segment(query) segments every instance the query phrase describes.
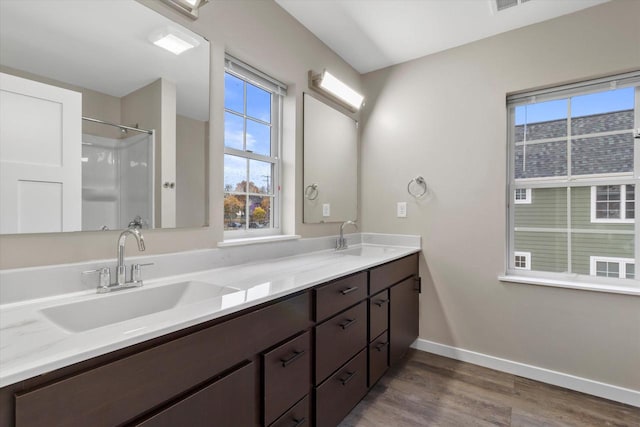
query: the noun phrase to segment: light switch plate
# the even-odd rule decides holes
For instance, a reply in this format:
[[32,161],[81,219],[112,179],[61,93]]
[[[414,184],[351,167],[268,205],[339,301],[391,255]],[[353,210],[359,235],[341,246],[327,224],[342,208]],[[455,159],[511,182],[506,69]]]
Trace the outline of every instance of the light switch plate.
[[330,204],[328,203],[326,203],[322,205],[322,209],[323,217],[329,217],[330,215]]
[[405,202],[398,202],[397,205],[397,217],[402,218],[408,217],[407,216],[407,203]]

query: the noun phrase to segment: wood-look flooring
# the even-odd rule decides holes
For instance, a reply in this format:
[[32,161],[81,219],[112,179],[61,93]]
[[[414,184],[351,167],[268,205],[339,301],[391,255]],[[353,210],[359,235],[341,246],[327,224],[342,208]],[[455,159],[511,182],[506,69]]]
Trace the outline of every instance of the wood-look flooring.
[[339,427],[389,427],[422,426],[532,426],[617,426],[640,427],[640,408],[634,407],[486,368],[420,351],[411,350],[402,364],[387,373],[341,423]]

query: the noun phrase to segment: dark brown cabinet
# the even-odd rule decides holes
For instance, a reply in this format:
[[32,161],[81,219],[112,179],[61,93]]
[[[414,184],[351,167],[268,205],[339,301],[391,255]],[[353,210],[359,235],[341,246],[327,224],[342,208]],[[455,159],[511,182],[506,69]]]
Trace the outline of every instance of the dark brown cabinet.
[[370,387],[384,375],[388,367],[398,362],[418,335],[418,255],[414,254],[403,258],[317,286],[312,289],[141,343],[27,380],[0,389],[0,427],[19,426],[94,426],[133,425],[146,426],[204,425],[231,426],[336,426],[365,395]]
[[417,339],[418,335],[419,297],[419,280],[412,276],[390,288],[390,327],[389,331],[390,337],[390,364],[393,365],[399,362],[405,354],[411,344]]
[[204,427],[211,426],[214,419],[217,427],[226,427],[249,426],[255,424],[256,412],[255,399],[245,399],[241,397],[254,387],[255,367],[253,362],[246,362],[245,364],[200,390],[195,392],[140,422],[133,423],[133,425],[141,427],[173,427],[183,425],[187,425],[191,427]]

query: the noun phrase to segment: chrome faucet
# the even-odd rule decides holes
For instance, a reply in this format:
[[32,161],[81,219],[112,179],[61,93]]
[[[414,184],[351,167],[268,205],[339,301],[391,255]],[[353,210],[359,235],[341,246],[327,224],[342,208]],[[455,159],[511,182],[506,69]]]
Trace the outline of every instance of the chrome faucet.
[[97,293],[105,293],[117,290],[135,287],[141,287],[143,284],[141,267],[151,265],[154,263],[136,264],[131,265],[131,281],[126,281],[126,267],[124,261],[126,239],[128,235],[133,235],[136,239],[139,251],[144,251],[145,247],[144,238],[139,229],[133,228],[128,228],[121,233],[118,240],[117,264],[116,269],[116,282],[112,284],[110,271],[110,267],[102,267],[97,269],[81,272],[84,274],[99,273],[99,284],[97,288]]
[[353,221],[349,220],[342,223],[340,227],[340,233],[336,243],[336,250],[340,250],[347,249],[348,247],[347,242],[344,236],[344,227],[347,225],[353,225],[357,230],[357,225],[355,221]]

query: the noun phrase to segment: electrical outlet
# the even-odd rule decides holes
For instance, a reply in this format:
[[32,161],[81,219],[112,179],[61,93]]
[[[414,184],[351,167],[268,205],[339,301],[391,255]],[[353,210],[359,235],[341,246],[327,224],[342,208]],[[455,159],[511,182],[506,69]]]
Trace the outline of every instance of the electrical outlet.
[[330,215],[330,204],[328,203],[326,203],[322,205],[322,209],[323,217],[329,217]]
[[407,216],[407,203],[405,202],[398,202],[397,205],[397,217],[402,218],[408,217]]

